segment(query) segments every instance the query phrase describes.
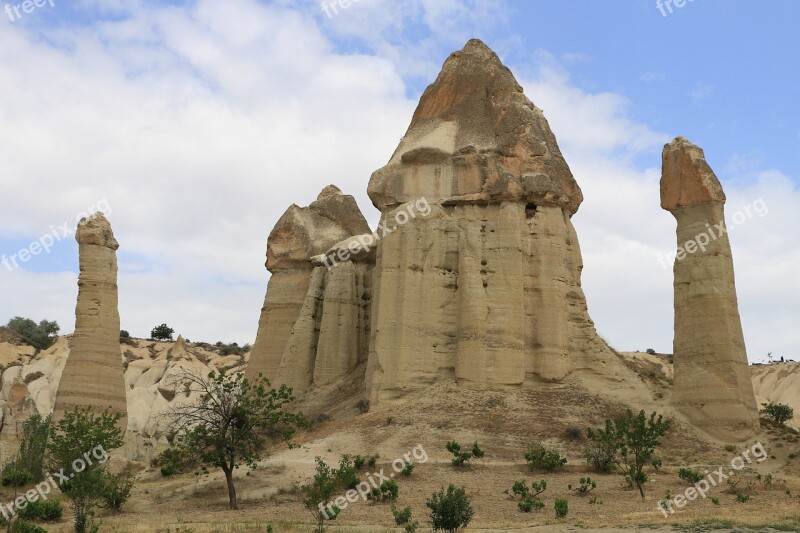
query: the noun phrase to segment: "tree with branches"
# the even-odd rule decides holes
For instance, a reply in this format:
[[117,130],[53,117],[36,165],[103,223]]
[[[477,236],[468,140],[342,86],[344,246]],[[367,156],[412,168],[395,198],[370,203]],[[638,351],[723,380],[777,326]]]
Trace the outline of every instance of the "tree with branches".
[[298,428],[306,426],[304,415],[287,411],[286,406],[294,401],[291,389],[283,386],[277,389],[271,388],[270,381],[260,374],[250,381],[241,374],[211,373],[204,376],[185,370],[173,376],[171,384],[182,386],[190,396],[195,395],[195,401],[175,406],[166,414],[174,424],[177,432],[175,443],[177,456],[194,458],[204,465],[222,469],[226,478],[230,509],[238,509],[233,471],[243,465],[253,469],[267,456],[267,447],[276,440],[282,439],[291,445],[291,439]]

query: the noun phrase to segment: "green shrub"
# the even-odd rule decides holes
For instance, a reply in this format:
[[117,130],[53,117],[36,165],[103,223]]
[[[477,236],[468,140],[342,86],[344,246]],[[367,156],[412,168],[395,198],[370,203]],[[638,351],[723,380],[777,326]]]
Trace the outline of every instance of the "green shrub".
[[412,523],[412,512],[410,507],[406,507],[403,511],[398,511],[393,505],[391,509],[393,515],[395,519],[396,525],[402,525],[407,533],[414,533],[418,527],[418,522],[414,521]]
[[788,404],[777,404],[772,402],[761,404],[765,407],[760,412],[775,422],[782,425],[793,417],[793,410]]
[[367,499],[371,501],[381,502],[397,500],[399,489],[398,484],[393,480],[383,481],[379,488],[373,488],[371,492],[367,494]]
[[367,466],[370,468],[374,468],[376,465],[377,460],[380,456],[377,454],[372,454],[367,460]]
[[442,530],[448,533],[455,533],[459,528],[466,527],[470,522],[474,514],[469,497],[463,487],[456,488],[452,483],[448,487],[446,492],[443,488],[432,494],[431,498],[427,500],[426,505],[430,510],[430,521],[431,525],[434,530]]
[[8,486],[21,487],[33,483],[34,479],[31,473],[25,469],[19,468],[16,462],[10,462],[3,469],[1,482],[3,486]]
[[162,324],[155,327],[151,330],[151,338],[155,340],[173,340],[174,329],[170,328],[167,324]]
[[514,482],[511,490],[514,496],[522,498],[518,503],[518,508],[523,512],[530,512],[534,509],[540,509],[544,507],[544,503],[537,497],[546,490],[547,484],[545,480],[538,482],[531,482],[530,488],[524,480],[519,480]]
[[63,514],[63,509],[60,500],[35,500],[28,502],[24,508],[19,509],[19,517],[28,520],[54,521],[60,519]]
[[128,499],[134,484],[133,480],[130,476],[125,474],[113,475],[109,474],[106,479],[105,484],[105,488],[103,496],[103,505],[108,509],[116,511],[120,511],[122,506]]
[[406,465],[401,471],[402,474],[407,477],[411,476],[412,473],[415,467],[414,463],[410,461]]
[[626,414],[613,420],[607,419],[605,423],[605,428],[595,430],[589,429],[586,434],[594,444],[606,450],[613,450],[612,463],[631,486],[635,484],[638,488],[642,499],[644,499],[643,483],[647,480],[647,475],[643,470],[645,465],[652,461],[656,449],[661,443],[661,438],[668,432],[671,422],[654,412],[648,419],[643,409],[636,415],[629,409]]
[[711,497],[710,499],[711,499],[713,505],[718,505],[720,504],[720,500],[719,499],[715,497]]
[[447,450],[451,452],[454,456],[451,462],[455,467],[463,466],[473,458],[481,458],[485,456],[485,452],[480,448],[477,442],[474,443],[472,449],[469,451],[462,451],[460,444],[455,441],[449,441],[446,446]]
[[57,333],[60,329],[59,325],[54,321],[41,320],[37,325],[33,320],[17,316],[9,320],[6,327],[22,336],[27,343],[40,350],[46,350],[54,344],[58,337]]
[[688,482],[693,485],[700,481],[705,477],[699,471],[687,468],[680,468],[678,474],[679,478]]
[[556,499],[555,502],[555,510],[557,518],[561,518],[565,517],[568,513],[568,501],[563,499]]
[[353,489],[361,482],[353,462],[347,454],[340,459],[339,468],[336,472],[337,481],[344,487],[348,489]]
[[525,455],[526,460],[530,469],[532,470],[551,471],[562,468],[564,464],[568,461],[556,451],[548,449],[541,443],[535,442],[530,445]]
[[662,460],[658,459],[654,459],[650,462],[656,472],[658,472],[661,468],[663,464]]
[[574,488],[570,483],[568,486],[568,490],[573,491],[577,494],[584,496],[588,494],[596,488],[596,482],[589,477],[582,478],[579,479],[579,484]]
[[654,349],[650,348],[649,347],[646,351],[647,354],[652,355],[656,355],[656,351]]
[[163,466],[159,469],[163,477],[169,477],[175,474],[175,468],[171,465],[167,465],[169,466]]
[[583,440],[584,434],[582,430],[578,427],[570,426],[565,431],[565,439],[572,441],[576,441],[578,442]]
[[10,533],[47,533],[47,530],[43,528],[29,523],[23,520],[16,520],[12,525],[10,529]]
[[741,503],[745,503],[750,500],[750,496],[749,495],[741,494],[741,493],[736,495],[736,499]]

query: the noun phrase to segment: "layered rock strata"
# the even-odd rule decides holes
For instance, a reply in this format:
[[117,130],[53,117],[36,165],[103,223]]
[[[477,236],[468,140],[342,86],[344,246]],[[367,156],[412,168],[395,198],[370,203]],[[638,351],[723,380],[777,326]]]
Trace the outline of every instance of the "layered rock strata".
[[[585,370],[620,381],[630,376],[616,355],[597,334],[588,313],[580,281],[582,262],[577,236],[570,220],[584,198],[541,111],[530,102],[509,70],[487,46],[473,39],[464,49],[449,56],[435,82],[424,92],[407,132],[388,164],[371,175],[368,194],[382,214],[381,224],[394,230],[379,242],[373,280],[372,320],[367,385],[370,402],[397,398],[448,377],[473,386],[520,385],[530,380],[560,381],[576,370]],[[401,225],[397,215],[418,206],[421,198],[430,207],[430,214]]]
[[367,341],[371,270],[374,263],[374,252],[364,247],[348,246],[355,237],[371,232],[352,195],[344,195],[336,186],[329,186],[322,191],[316,201],[304,209],[293,204],[281,217],[268,238],[266,266],[271,275],[247,374],[251,377],[261,373],[275,384],[287,384],[299,394],[313,384],[326,384],[347,373],[368,356]]
[[747,358],[738,307],[731,250],[725,222],[724,207],[726,198],[719,181],[707,163],[702,150],[684,138],[678,137],[664,147],[662,156],[661,207],[676,217],[678,250],[674,266],[674,387],[672,403],[695,423],[713,433],[746,435],[758,429],[758,413]]
[[[88,407],[98,411],[109,409],[126,415],[126,392],[120,347],[120,319],[118,309],[117,264],[116,252],[119,247],[109,223],[101,212],[80,220],[76,233],[79,250],[80,273],[78,283],[79,289],[76,310],[76,321],[74,334],[70,340],[70,351],[58,386],[53,413],[56,421],[66,412],[78,407]],[[120,421],[120,427],[125,428],[126,418]]]

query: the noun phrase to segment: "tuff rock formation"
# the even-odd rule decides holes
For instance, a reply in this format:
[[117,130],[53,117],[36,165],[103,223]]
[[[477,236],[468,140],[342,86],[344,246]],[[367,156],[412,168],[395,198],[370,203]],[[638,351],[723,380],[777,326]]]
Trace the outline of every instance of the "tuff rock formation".
[[[582,203],[582,194],[541,111],[523,93],[522,88],[492,50],[476,39],[447,59],[436,81],[425,90],[408,130],[388,164],[371,175],[368,191],[374,205],[382,212],[382,226],[398,228],[380,241],[373,280],[372,321],[367,386],[371,403],[394,398],[452,376],[461,383],[475,386],[514,385],[540,380],[559,381],[579,369],[620,381],[630,374],[593,328],[580,282],[582,262],[577,236],[570,219]],[[422,198],[432,205],[430,214],[403,225],[396,224],[398,213],[406,211]]]
[[353,197],[331,185],[325,188],[314,202],[304,209],[293,204],[279,220],[268,239],[266,268],[272,273],[260,319],[258,333],[247,371],[249,378],[261,373],[275,384],[287,384],[298,394],[313,384],[327,384],[344,375],[367,358],[368,309],[370,296],[370,282],[374,253],[363,247],[348,249],[353,237],[371,232]]
[[759,428],[758,415],[747,359],[737,300],[731,251],[725,223],[724,206],[726,199],[720,183],[706,161],[703,151],[684,138],[678,137],[664,147],[662,156],[661,207],[671,213],[677,220],[678,253],[674,265],[674,304],[675,312],[673,404],[698,426],[721,435],[744,435]]
[[[126,414],[126,392],[123,375],[122,356],[119,343],[120,321],[118,310],[117,264],[116,251],[119,247],[109,223],[101,212],[80,220],[76,233],[76,239],[79,244],[80,273],[78,282],[79,290],[76,311],[76,321],[75,330],[70,342],[70,352],[59,384],[54,407],[54,419],[58,420],[65,412],[77,407],[90,407],[97,410],[109,409]],[[124,429],[127,423],[124,416],[119,425]]]
[[267,265],[272,274],[248,373],[258,372],[303,391],[310,386],[332,382],[366,359],[366,393],[372,404],[424,389],[439,380],[454,380],[472,386],[517,386],[538,381],[560,381],[576,371],[610,380],[614,389],[638,387],[634,377],[595,331],[580,283],[582,256],[571,218],[584,198],[541,111],[527,99],[518,83],[493,51],[476,39],[448,58],[439,77],[424,93],[407,132],[388,164],[372,175],[367,193],[383,216],[373,237],[353,203],[347,211],[359,222],[347,225],[327,213],[326,204],[346,198],[338,195],[320,199],[305,210],[292,205],[269,236]]

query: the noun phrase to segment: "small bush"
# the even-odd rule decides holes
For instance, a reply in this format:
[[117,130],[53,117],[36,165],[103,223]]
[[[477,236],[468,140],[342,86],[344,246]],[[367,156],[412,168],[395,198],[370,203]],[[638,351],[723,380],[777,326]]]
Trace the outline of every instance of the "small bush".
[[54,321],[41,320],[37,325],[33,320],[17,316],[9,320],[6,327],[22,336],[28,344],[40,350],[46,350],[54,344],[58,337],[57,333],[60,329],[59,325]]
[[687,468],[680,468],[678,474],[679,478],[688,482],[693,485],[700,481],[705,477],[699,471]]
[[404,525],[410,522],[412,516],[412,512],[410,507],[405,507],[402,511],[398,511],[394,505],[391,507],[391,511],[395,519],[396,525]]
[[367,413],[369,410],[369,401],[365,399],[360,399],[356,404],[356,408],[358,409],[360,413]]
[[411,476],[412,473],[415,467],[414,463],[412,462],[408,462],[404,468],[401,471],[402,474],[407,477]]
[[19,516],[24,519],[29,520],[54,521],[60,519],[63,514],[62,506],[60,500],[35,500],[28,502],[24,508],[19,509]]
[[12,533],[47,533],[47,530],[43,528],[29,523],[23,520],[16,520],[12,525],[9,531]]
[[568,490],[573,491],[577,494],[584,496],[588,494],[596,488],[596,482],[589,477],[580,478],[578,485],[573,488],[573,485],[569,484],[568,486]]
[[656,351],[654,349],[650,348],[649,347],[646,351],[646,353],[652,355],[656,355]]
[[447,450],[451,452],[454,456],[451,462],[455,467],[463,466],[473,458],[481,458],[485,456],[485,452],[480,448],[477,442],[474,443],[471,451],[462,451],[460,444],[455,441],[449,441],[446,446]]
[[367,460],[367,466],[370,468],[374,468],[376,465],[377,460],[380,456],[377,454],[372,454]]
[[530,489],[524,480],[519,480],[514,483],[511,490],[514,496],[518,496],[522,498],[518,503],[518,508],[523,512],[530,512],[535,509],[540,509],[544,507],[544,503],[537,497],[546,490],[547,484],[545,480],[538,482],[531,482]]
[[772,402],[761,404],[765,407],[760,411],[768,418],[779,424],[783,425],[787,421],[794,417],[793,410],[788,404],[777,404]]
[[382,482],[379,488],[373,488],[371,492],[367,494],[367,499],[371,501],[381,502],[397,500],[399,490],[399,485],[393,480],[390,480]]
[[355,455],[353,459],[353,466],[359,471],[363,469],[365,465],[366,461],[366,459],[360,455]]
[[557,452],[549,449],[540,443],[532,443],[525,454],[525,458],[531,470],[552,471],[562,468],[568,461]]
[[737,494],[736,498],[738,502],[743,503],[745,503],[749,501],[751,496],[743,494],[739,493],[741,494]]
[[6,465],[3,469],[1,482],[3,486],[21,487],[33,483],[34,481],[33,475],[26,469],[19,468],[17,464],[13,462]]
[[568,513],[568,501],[563,499],[556,499],[555,502],[555,510],[557,518],[561,518],[565,517]]
[[469,497],[463,487],[457,488],[452,484],[448,486],[447,491],[443,488],[432,494],[431,498],[427,500],[426,505],[430,510],[430,521],[431,525],[434,530],[442,530],[448,533],[455,533],[459,528],[466,527],[470,522],[474,514]]
[[159,469],[163,477],[169,477],[175,474],[175,468],[171,465],[167,465],[169,466],[163,466]]
[[162,324],[155,327],[151,330],[151,338],[155,340],[173,340],[174,329],[170,328],[167,324]]
[[349,456],[345,455],[340,459],[339,468],[336,472],[337,481],[344,487],[348,489],[353,489],[360,483],[360,479],[353,461]]
[[103,495],[103,505],[108,509],[119,512],[122,506],[128,499],[134,484],[133,478],[126,474],[120,474],[118,475],[108,475],[105,484],[105,489]]
[[715,497],[711,497],[710,499],[711,499],[713,505],[718,505],[720,504],[720,500],[719,499]]
[[660,470],[663,465],[663,464],[662,460],[658,459],[654,459],[650,462],[656,472]]
[[583,432],[580,428],[573,426],[569,426],[565,431],[565,438],[570,441],[576,441],[578,442],[583,440],[584,436]]

